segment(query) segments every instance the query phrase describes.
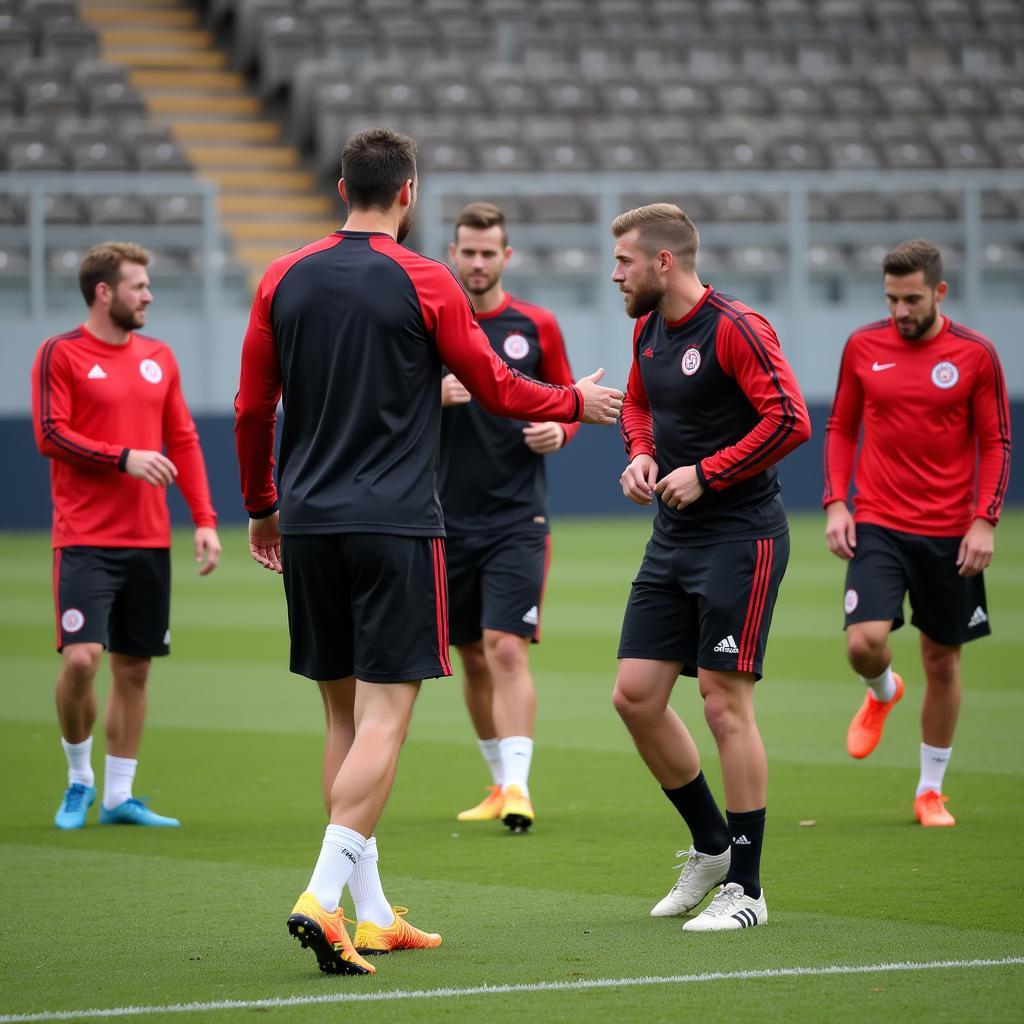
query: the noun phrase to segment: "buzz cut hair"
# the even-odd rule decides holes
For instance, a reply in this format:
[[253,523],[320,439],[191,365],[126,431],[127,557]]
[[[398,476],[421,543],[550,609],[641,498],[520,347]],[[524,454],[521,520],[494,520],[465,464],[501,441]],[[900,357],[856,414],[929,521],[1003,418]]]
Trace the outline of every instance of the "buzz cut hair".
[[397,194],[405,182],[416,178],[416,143],[410,137],[386,128],[369,128],[347,139],[342,152],[342,175],[350,208],[363,210],[372,209],[388,210],[395,201]]
[[108,241],[93,246],[86,252],[79,267],[78,277],[80,289],[87,306],[91,307],[95,301],[97,284],[104,283],[114,289],[121,278],[121,266],[125,262],[146,266],[150,263],[150,253],[138,244],[127,242]]
[[508,241],[507,224],[504,212],[496,205],[490,202],[480,201],[470,203],[463,208],[456,221],[454,230],[456,243],[458,236],[458,231],[460,227],[484,230],[497,226],[501,228],[502,247],[507,246]]
[[648,255],[652,257],[664,250],[671,252],[684,270],[693,271],[696,266],[696,259],[699,246],[699,234],[692,220],[680,207],[669,203],[656,203],[634,209],[621,214],[612,222],[611,231],[615,239],[637,229],[637,245]]
[[923,271],[925,283],[934,289],[943,279],[943,266],[941,252],[934,244],[922,239],[914,239],[900,244],[885,255],[882,264],[884,274],[903,278],[918,271]]

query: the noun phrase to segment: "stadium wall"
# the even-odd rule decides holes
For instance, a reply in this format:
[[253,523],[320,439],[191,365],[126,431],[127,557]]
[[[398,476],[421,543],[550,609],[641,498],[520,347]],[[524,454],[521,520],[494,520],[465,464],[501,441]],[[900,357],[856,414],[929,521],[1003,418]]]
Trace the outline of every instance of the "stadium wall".
[[[618,430],[588,426],[582,429],[568,448],[548,458],[552,516],[650,514],[634,505],[623,499],[617,482],[625,461]],[[36,453],[29,417],[0,417],[0,449],[7,453],[8,478],[16,482],[15,495],[0,507],[0,530],[47,529],[50,523],[48,462]],[[244,522],[234,449],[233,418],[225,414],[196,416],[209,470],[214,503],[223,524]],[[782,465],[783,496],[789,509],[818,509],[822,490],[821,454],[828,403],[812,403],[813,439],[790,455]],[[1007,504],[1024,504],[1024,460],[1019,440],[1014,453]],[[177,488],[170,489],[173,521],[184,526],[190,522],[188,512]],[[1024,439],[1024,400],[1011,402],[1014,437]]]

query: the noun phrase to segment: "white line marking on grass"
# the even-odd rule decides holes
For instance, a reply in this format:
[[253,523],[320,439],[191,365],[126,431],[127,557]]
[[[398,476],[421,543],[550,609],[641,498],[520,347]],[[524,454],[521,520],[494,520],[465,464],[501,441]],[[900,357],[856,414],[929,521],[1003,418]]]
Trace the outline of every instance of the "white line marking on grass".
[[165,1013],[194,1013],[234,1009],[270,1009],[323,1004],[374,1002],[557,991],[572,991],[671,984],[689,984],[719,981],[831,976],[947,969],[970,969],[1024,964],[1024,955],[997,959],[952,960],[924,962],[895,962],[866,965],[837,965],[818,967],[797,967],[681,975],[585,980],[570,982],[544,982],[503,985],[360,993],[344,993],[249,1000],[228,1000],[158,1005],[0,1015],[0,1024],[33,1024],[37,1022],[129,1017]]

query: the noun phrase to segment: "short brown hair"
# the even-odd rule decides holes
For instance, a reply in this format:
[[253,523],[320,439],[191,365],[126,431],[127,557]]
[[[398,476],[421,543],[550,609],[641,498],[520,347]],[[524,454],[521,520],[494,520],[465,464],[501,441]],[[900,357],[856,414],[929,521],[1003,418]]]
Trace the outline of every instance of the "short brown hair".
[[696,257],[699,246],[699,234],[693,222],[681,208],[671,203],[655,203],[628,211],[620,215],[613,221],[611,229],[613,236],[617,238],[638,228],[638,244],[643,251],[652,256],[663,250],[668,250],[679,260],[684,270],[693,270],[696,265]]
[[463,208],[455,223],[455,236],[457,240],[458,229],[463,226],[475,229],[485,230],[495,226],[500,226],[502,235],[502,245],[506,247],[508,238],[505,213],[495,204],[483,201],[477,201],[469,204]]
[[100,283],[104,283],[114,289],[121,277],[121,266],[124,261],[146,266],[150,261],[150,253],[136,243],[109,241],[91,247],[85,254],[79,268],[79,286],[86,304],[91,307],[95,301],[95,288]]
[[345,143],[342,154],[342,175],[349,206],[356,209],[390,208],[405,181],[416,178],[416,144],[410,137],[386,128],[371,128],[354,135]]
[[924,282],[933,288],[943,280],[943,268],[941,252],[931,243],[920,238],[902,243],[890,251],[884,258],[882,265],[884,274],[900,277],[907,276],[919,270],[924,271]]

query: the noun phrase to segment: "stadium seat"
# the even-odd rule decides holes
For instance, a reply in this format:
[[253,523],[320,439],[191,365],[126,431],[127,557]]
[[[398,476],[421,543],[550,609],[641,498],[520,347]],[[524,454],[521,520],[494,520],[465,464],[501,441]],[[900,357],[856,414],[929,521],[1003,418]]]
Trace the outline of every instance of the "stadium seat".
[[485,170],[497,172],[512,171],[527,171],[533,169],[535,161],[528,147],[513,138],[498,142],[488,143],[484,142],[479,144],[479,152],[481,165]]
[[532,113],[541,109],[540,93],[536,82],[521,67],[505,65],[496,65],[482,68],[479,85],[488,101],[488,105],[500,115],[508,115]]
[[593,221],[596,213],[593,202],[587,198],[571,193],[529,196],[527,200],[525,214],[531,222],[543,223],[585,224]]
[[151,219],[151,211],[141,197],[129,195],[90,196],[85,203],[89,222],[93,224],[147,224]]
[[68,151],[73,168],[77,171],[86,171],[125,172],[133,168],[124,149],[117,142],[105,141],[88,141],[69,146]]
[[866,192],[852,192],[848,193],[837,193],[831,198],[837,221],[884,221],[889,220],[892,212],[887,198],[880,193]]
[[34,33],[30,24],[9,14],[0,14],[0,66],[8,68],[15,62],[21,59],[30,58],[33,52]]
[[80,224],[86,222],[85,211],[79,197],[60,194],[47,194],[43,199],[44,218],[47,224]]
[[191,194],[169,194],[156,196],[153,200],[153,210],[154,218],[157,224],[199,224],[202,219],[202,200],[200,196]]
[[297,65],[316,54],[318,35],[314,22],[296,18],[288,13],[266,19],[261,26],[259,44],[259,82],[261,95],[266,98],[273,97],[290,82]]
[[110,117],[111,119],[138,118],[144,117],[146,113],[145,103],[140,93],[132,87],[119,82],[106,82],[88,87],[88,114],[93,117]]
[[90,26],[73,19],[61,19],[54,23],[47,23],[41,38],[40,53],[45,56],[53,56],[70,66],[82,60],[96,57],[99,49],[97,31]]
[[193,168],[187,156],[179,146],[172,142],[163,141],[152,143],[141,143],[136,146],[134,153],[134,158],[140,171],[148,173],[181,173],[190,172]]
[[427,170],[437,172],[451,171],[456,172],[468,172],[476,169],[477,159],[471,147],[456,138],[445,140],[419,141],[417,163]]
[[12,171],[25,172],[58,171],[67,169],[67,164],[58,148],[50,143],[37,141],[9,143],[6,147],[5,159],[7,168]]

